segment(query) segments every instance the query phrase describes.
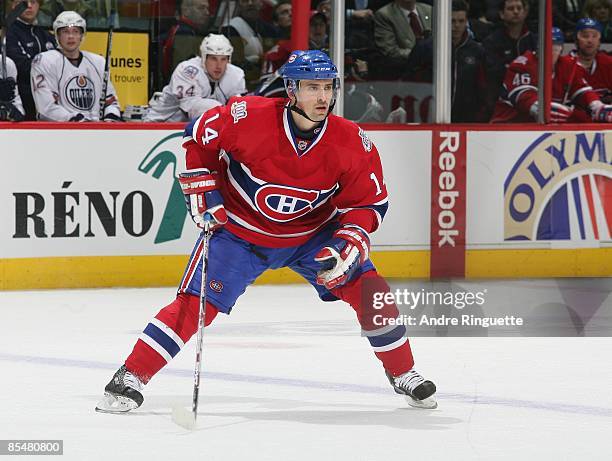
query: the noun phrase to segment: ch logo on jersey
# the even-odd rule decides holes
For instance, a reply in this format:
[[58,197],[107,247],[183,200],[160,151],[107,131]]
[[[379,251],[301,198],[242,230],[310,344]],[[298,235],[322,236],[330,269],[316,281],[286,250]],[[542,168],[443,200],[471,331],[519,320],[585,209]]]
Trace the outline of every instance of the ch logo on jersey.
[[513,167],[504,184],[504,226],[505,240],[569,240],[573,241],[596,240],[609,240],[612,234],[612,161],[612,136],[603,131],[590,133],[578,132],[547,133],[541,136],[525,151]]
[[301,217],[310,212],[313,208],[313,203],[319,198],[320,192],[315,190],[307,190],[278,185],[268,184],[258,189],[255,194],[254,201],[256,206],[261,213],[269,219],[278,222],[287,222]]
[[86,75],[77,75],[68,81],[65,88],[65,97],[67,102],[76,109],[85,111],[90,110],[93,108],[95,101],[95,88],[93,83]]
[[234,123],[236,123],[241,119],[246,118],[248,114],[247,112],[246,105],[246,101],[240,101],[238,102],[234,102],[231,107],[231,114],[234,120]]

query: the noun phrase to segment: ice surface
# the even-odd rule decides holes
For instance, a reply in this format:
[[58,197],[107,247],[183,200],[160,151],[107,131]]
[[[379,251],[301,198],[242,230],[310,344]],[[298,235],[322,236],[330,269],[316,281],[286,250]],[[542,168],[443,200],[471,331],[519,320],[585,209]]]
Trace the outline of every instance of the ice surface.
[[438,384],[439,409],[430,411],[409,408],[401,397],[393,393],[366,339],[361,337],[352,309],[342,303],[322,303],[309,286],[251,287],[229,317],[220,314],[205,334],[204,359],[198,428],[187,432],[171,421],[171,409],[176,404],[190,405],[194,356],[193,341],[146,387],[143,407],[127,415],[100,414],[93,411],[105,384],[120,365],[149,319],[175,296],[173,288],[8,292],[0,292],[0,396],[0,439],[64,439],[64,460],[334,460],[553,460],[564,459],[609,460],[612,452],[612,338],[414,338],[412,342],[418,371]]

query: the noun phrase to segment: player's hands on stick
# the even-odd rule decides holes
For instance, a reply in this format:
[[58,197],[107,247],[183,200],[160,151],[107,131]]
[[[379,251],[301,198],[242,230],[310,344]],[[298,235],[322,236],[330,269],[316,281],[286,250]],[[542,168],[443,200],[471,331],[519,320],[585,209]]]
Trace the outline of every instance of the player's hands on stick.
[[605,104],[600,101],[593,101],[590,106],[592,120],[595,122],[612,123],[612,105]]
[[8,78],[4,79],[0,79],[0,101],[4,102],[9,103],[13,102],[15,95],[15,91],[16,83],[13,78]]
[[[551,106],[550,121],[554,123],[566,123],[573,112],[573,108],[567,106],[561,103],[551,102]],[[530,107],[530,112],[533,117],[536,118],[539,111],[539,106],[537,101]]]
[[187,170],[179,175],[178,179],[185,197],[186,206],[193,220],[199,228],[204,228],[205,221],[210,221],[210,228],[214,229],[227,223],[227,214],[223,205],[223,200],[217,186],[217,181],[214,175],[206,168]]
[[335,231],[330,241],[314,256],[316,261],[322,264],[322,268],[317,275],[317,283],[331,289],[344,285],[351,277],[358,268],[368,259],[369,255],[370,242],[367,232],[358,226],[350,225],[345,225]]

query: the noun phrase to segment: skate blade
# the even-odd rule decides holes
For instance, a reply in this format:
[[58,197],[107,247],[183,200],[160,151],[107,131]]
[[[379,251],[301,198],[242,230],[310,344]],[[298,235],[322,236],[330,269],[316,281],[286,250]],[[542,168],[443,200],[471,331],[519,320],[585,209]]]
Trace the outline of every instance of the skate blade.
[[107,413],[113,413],[117,414],[121,413],[125,413],[138,407],[135,401],[126,397],[113,395],[105,392],[104,396],[100,402],[99,401],[95,409],[96,412]]
[[403,395],[409,405],[416,408],[427,409],[435,409],[438,405],[436,399],[432,396],[426,398],[422,400],[417,400],[407,395]]
[[194,430],[196,427],[196,418],[193,411],[189,410],[184,407],[180,406],[174,406],[172,409],[172,421],[178,425],[188,430]]

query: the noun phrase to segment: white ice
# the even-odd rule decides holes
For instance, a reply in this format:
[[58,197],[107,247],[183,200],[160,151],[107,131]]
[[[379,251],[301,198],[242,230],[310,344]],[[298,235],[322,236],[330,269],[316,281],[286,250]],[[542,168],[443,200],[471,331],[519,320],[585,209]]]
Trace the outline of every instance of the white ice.
[[413,338],[412,343],[418,371],[438,384],[438,410],[409,409],[401,397],[393,393],[366,339],[361,337],[352,309],[342,303],[320,303],[309,286],[251,287],[229,317],[220,315],[205,333],[203,376],[198,428],[190,433],[171,422],[171,407],[191,402],[194,349],[193,341],[146,387],[144,406],[128,415],[99,414],[93,411],[107,381],[129,353],[136,338],[152,316],[173,298],[174,288],[9,292],[0,292],[0,439],[64,439],[64,460],[317,460],[410,460],[610,460],[612,455],[612,338]]

